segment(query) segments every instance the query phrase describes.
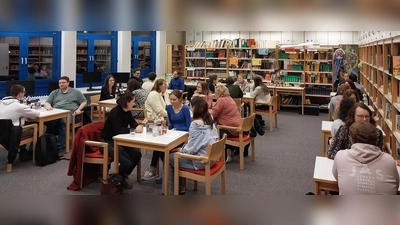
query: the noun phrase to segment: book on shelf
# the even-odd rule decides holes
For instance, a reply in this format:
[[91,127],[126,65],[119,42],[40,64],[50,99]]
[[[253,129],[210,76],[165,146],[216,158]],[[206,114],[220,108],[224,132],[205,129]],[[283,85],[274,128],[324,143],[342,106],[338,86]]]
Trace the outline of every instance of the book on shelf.
[[400,130],[400,113],[399,111],[396,115],[395,121],[396,125],[395,128],[396,130]]
[[386,116],[385,114],[386,119],[392,120],[391,119],[391,117],[392,113],[391,115],[392,110],[390,109],[392,108],[391,105],[392,107],[391,103],[387,102],[386,105]]
[[396,76],[400,76],[400,56],[392,56],[393,60],[393,66],[392,64],[393,70],[393,75]]

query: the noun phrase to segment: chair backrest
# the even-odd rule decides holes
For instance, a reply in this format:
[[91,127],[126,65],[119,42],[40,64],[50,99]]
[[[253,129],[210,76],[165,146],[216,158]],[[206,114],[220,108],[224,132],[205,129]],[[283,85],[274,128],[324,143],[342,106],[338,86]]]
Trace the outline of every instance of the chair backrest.
[[270,101],[270,105],[272,105],[274,110],[275,109],[277,108],[277,101],[278,95],[274,95],[274,97],[273,95]]
[[96,103],[97,104],[99,102],[100,98],[100,94],[96,94],[98,95],[94,95],[90,96],[90,98],[91,104]]
[[242,104],[241,98],[232,98],[235,102],[237,106],[237,107],[241,107],[241,103]]
[[254,124],[254,119],[256,114],[254,112],[252,115],[241,119],[240,127],[243,131],[247,131],[251,130]]
[[224,159],[225,147],[225,143],[227,135],[225,133],[222,138],[218,141],[212,144],[209,144],[207,150],[206,156],[209,160],[213,161],[217,161],[226,160]]

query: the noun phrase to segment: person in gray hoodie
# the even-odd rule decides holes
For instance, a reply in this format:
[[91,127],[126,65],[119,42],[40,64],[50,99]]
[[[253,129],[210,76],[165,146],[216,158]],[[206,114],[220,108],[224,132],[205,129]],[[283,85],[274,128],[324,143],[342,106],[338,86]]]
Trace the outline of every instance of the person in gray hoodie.
[[[31,109],[28,105],[22,104],[19,102],[24,98],[25,92],[25,87],[21,85],[16,84],[11,87],[10,92],[10,96],[3,98],[0,104],[0,119],[11,119],[14,126],[23,126],[25,123],[25,118],[36,119],[40,114],[38,110]],[[21,159],[21,155],[26,155],[26,146],[20,146],[20,160],[25,161]],[[27,130],[22,132],[22,137],[27,136],[32,134],[32,130]]]
[[360,122],[355,122],[350,127],[349,132],[353,143],[350,149],[340,151],[336,154],[333,165],[332,173],[338,182],[340,195],[376,195],[380,194],[389,195],[396,195],[399,187],[399,175],[396,167],[396,163],[392,156],[381,151],[379,147],[375,146],[378,138],[378,134],[374,125],[370,123]]
[[[208,145],[216,142],[219,138],[218,134],[211,115],[208,110],[208,104],[203,97],[193,97],[190,103],[191,109],[193,113],[193,119],[189,128],[189,132],[188,143],[183,145],[179,150],[179,152],[198,156],[205,156],[207,149]],[[202,162],[184,159],[179,159],[179,167],[196,170],[204,170],[205,166]],[[169,194],[174,195],[174,156],[175,152],[170,154],[169,171],[169,181],[161,181],[163,182],[169,182]],[[179,178],[179,184],[180,194],[184,194],[185,190],[183,178]],[[164,183],[162,185],[164,194]]]

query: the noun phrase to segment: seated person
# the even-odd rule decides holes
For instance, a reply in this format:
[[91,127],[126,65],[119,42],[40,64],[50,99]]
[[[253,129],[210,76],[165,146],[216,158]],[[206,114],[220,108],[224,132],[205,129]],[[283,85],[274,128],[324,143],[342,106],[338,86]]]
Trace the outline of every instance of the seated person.
[[[101,132],[100,137],[105,140],[108,144],[108,156],[113,159],[114,157],[114,143],[113,136],[120,134],[126,134],[130,133],[130,129],[136,129],[137,134],[143,132],[143,126],[138,124],[134,119],[131,114],[131,110],[135,104],[134,95],[130,92],[125,92],[117,101],[117,105],[111,110],[104,124],[104,126]],[[128,177],[134,169],[142,157],[139,149],[123,146],[119,146],[119,174],[125,177],[123,184],[124,188],[130,189],[133,187],[127,181]]]
[[219,81],[219,79],[217,75],[210,75],[209,78],[208,86],[209,90],[213,93],[215,93],[215,88],[217,85]]
[[349,112],[349,113],[344,125],[340,126],[340,127],[333,139],[333,143],[330,146],[327,153],[327,158],[334,159],[336,154],[341,150],[346,149],[350,149],[352,144],[351,138],[349,132],[349,128],[353,123],[358,122],[362,122],[369,123],[373,124],[376,128],[376,132],[378,133],[378,138],[374,145],[381,149],[383,145],[383,135],[382,131],[375,126],[375,121],[373,117],[372,118],[372,113],[370,109],[365,104],[360,102],[353,103],[353,105]]
[[344,125],[347,118],[348,118],[348,114],[355,102],[352,98],[345,98],[341,101],[338,115],[338,119],[334,120],[332,124],[331,131],[332,138],[333,136],[334,138],[340,126]]
[[338,101],[339,101],[343,98],[343,94],[346,90],[350,89],[350,86],[343,83],[343,84],[339,86],[337,92],[336,96],[335,96],[330,99],[329,108],[329,109],[331,113],[332,117],[334,117],[336,105]]
[[193,97],[197,96],[204,97],[204,98],[208,104],[210,110],[213,106],[213,95],[211,91],[210,91],[206,82],[205,81],[201,81],[197,83],[197,88],[194,94],[193,93]]
[[[179,152],[198,156],[205,156],[207,151],[208,145],[214,143],[218,140],[218,135],[215,127],[213,123],[213,119],[208,111],[208,105],[204,99],[199,97],[193,97],[190,102],[190,106],[193,113],[193,120],[190,125],[189,132],[188,143],[183,145],[179,150]],[[190,169],[199,170],[204,170],[205,166],[202,162],[184,159],[179,159],[179,167]],[[174,194],[174,156],[175,152],[170,154],[169,175],[169,181],[161,181],[164,182],[169,182],[169,194]],[[184,185],[183,178],[179,178],[179,185],[180,195],[185,194],[185,189]],[[162,185],[162,190],[164,194],[164,185]]]
[[[39,111],[31,108],[27,105],[19,103],[24,97],[25,93],[25,89],[23,85],[16,84],[11,87],[10,92],[11,96],[3,98],[0,104],[0,119],[11,119],[14,126],[23,126],[25,123],[25,118],[35,119],[40,115]],[[20,153],[19,157],[21,161],[28,161],[25,159],[27,155],[32,155],[29,153],[27,153],[26,145],[22,145],[24,146],[20,146]],[[26,130],[22,132],[22,137],[34,134],[32,128],[30,130]],[[33,147],[31,143],[30,149]],[[11,163],[13,162],[8,162]]]
[[[117,86],[115,82],[115,79],[113,75],[107,75],[105,79],[104,84],[101,89],[100,97],[99,101],[107,100],[108,99],[112,99],[116,97],[117,95]],[[107,106],[105,110],[108,112],[112,109],[108,107]]]
[[[135,98],[135,103],[136,107],[135,108],[143,109],[145,108],[145,104],[148,94],[148,92],[144,89],[141,86],[138,81],[134,79],[130,79],[127,84],[127,88],[125,92],[130,92],[134,94]],[[144,117],[144,113],[141,111],[132,111],[132,116],[135,118],[142,118]]]
[[175,129],[181,131],[188,131],[192,120],[189,107],[183,104],[182,101],[182,94],[179,90],[175,90],[170,93],[170,100],[171,104],[166,106],[166,108],[168,116],[169,125],[168,126],[169,129]]
[[353,143],[349,149],[341,150],[336,154],[333,165],[332,172],[338,183],[340,195],[375,195],[379,194],[388,195],[396,195],[399,187],[399,175],[396,167],[396,163],[392,156],[386,153],[382,152],[380,148],[376,146],[378,139],[378,132],[376,132],[376,128],[372,123],[356,122],[349,127],[349,131],[352,142]]
[[231,97],[234,98],[242,98],[243,96],[243,92],[239,86],[234,84],[234,79],[232,77],[228,77],[227,79],[226,77],[226,86],[228,89]]
[[[271,97],[271,96],[270,92],[268,88],[263,82],[261,76],[255,76],[254,79],[254,89],[250,94],[251,97],[255,97],[256,98],[255,103],[255,107],[256,109],[267,110],[269,109],[269,106],[265,105],[257,105],[257,103],[264,103],[262,104],[270,103]],[[263,120],[261,115],[256,115],[256,118],[261,125],[263,126],[265,125],[265,121]]]
[[185,86],[183,78],[181,77],[180,76],[179,72],[175,70],[173,73],[173,77],[170,81],[168,88],[169,89],[173,90],[177,90],[184,91],[185,90]]
[[237,81],[234,84],[234,85],[238,85],[242,91],[242,92],[247,93],[245,92],[250,92],[251,87],[250,86],[250,85],[245,78],[245,75],[243,73],[239,73],[237,77]]
[[152,72],[151,71],[148,75],[148,81],[147,81],[142,84],[142,88],[146,90],[148,94],[149,93],[150,93],[154,85],[154,82],[157,76],[156,73]]
[[[69,87],[69,77],[63,75],[59,80],[59,88],[51,92],[48,97],[44,106],[46,110],[51,110],[54,108],[68,110],[70,111],[70,120],[72,123],[72,114],[81,115],[87,103],[85,96],[78,90],[74,88]],[[57,144],[60,158],[64,155],[66,136],[66,118],[63,118],[48,122],[47,123],[47,129],[49,133],[56,133],[54,128],[58,123],[59,127],[59,135]],[[82,119],[80,115],[76,119]]]

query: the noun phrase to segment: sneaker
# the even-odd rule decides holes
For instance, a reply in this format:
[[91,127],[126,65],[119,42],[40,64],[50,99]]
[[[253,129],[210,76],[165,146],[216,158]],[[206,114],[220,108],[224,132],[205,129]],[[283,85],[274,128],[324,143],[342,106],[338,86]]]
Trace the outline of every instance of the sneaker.
[[156,172],[154,171],[146,171],[142,177],[141,179],[142,181],[146,181],[152,179],[156,177]]
[[155,178],[155,183],[160,184],[162,184],[162,181],[163,177],[161,176],[159,176]]
[[230,163],[232,160],[232,150],[231,149],[227,149],[227,151],[226,162],[224,163]]

